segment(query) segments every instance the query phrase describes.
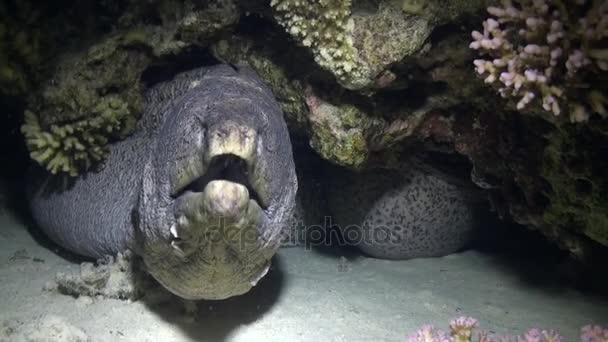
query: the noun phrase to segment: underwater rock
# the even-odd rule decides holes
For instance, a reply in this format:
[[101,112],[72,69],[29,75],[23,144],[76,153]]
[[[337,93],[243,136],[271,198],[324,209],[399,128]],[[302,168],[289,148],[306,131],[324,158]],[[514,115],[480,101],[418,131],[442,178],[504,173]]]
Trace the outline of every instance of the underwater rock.
[[453,120],[447,120],[439,113],[428,116],[415,133],[421,139],[427,141],[427,148],[452,151],[467,157],[472,164],[471,179],[480,187],[487,190],[494,207],[501,216],[509,216],[519,223],[540,231],[551,240],[580,260],[590,261],[596,257],[600,245],[606,246],[605,238],[608,225],[605,220],[607,210],[605,198],[599,193],[604,193],[607,182],[605,173],[598,171],[605,167],[605,158],[601,157],[607,135],[601,133],[605,123],[592,126],[596,128],[574,126],[558,128],[539,118],[525,117],[513,112],[503,112],[500,117],[494,112],[469,108],[468,115],[456,115]]
[[[232,1],[212,2],[203,7],[188,1],[184,3],[176,2],[168,8],[157,8],[161,22],[158,26],[140,23],[133,28],[124,29],[107,35],[78,53],[62,56],[51,79],[46,82],[39,97],[29,104],[29,113],[22,130],[33,159],[52,173],[65,173],[74,176],[103,160],[108,153],[107,143],[125,137],[132,132],[142,110],[143,92],[142,73],[149,66],[184,50],[208,45],[211,38],[219,34],[238,20],[238,10]],[[123,15],[122,20],[132,15],[128,13]]]
[[0,94],[6,96],[26,96],[37,88],[37,83],[44,79],[45,64],[54,56],[58,49],[57,37],[65,32],[59,32],[69,25],[67,19],[62,25],[62,19],[66,19],[63,15],[52,12],[51,7],[41,3],[34,4],[26,1],[3,1],[0,5]]
[[128,135],[133,129],[142,107],[140,75],[150,59],[147,55],[138,53],[127,47],[134,42],[119,34],[108,38],[89,49],[84,54],[65,58],[58,67],[55,75],[44,88],[40,101],[30,105],[22,131],[26,137],[27,145],[33,159],[52,173],[66,173],[73,176],[82,170],[86,170],[104,158],[107,152],[106,145],[109,141]]
[[232,39],[222,40],[212,46],[212,50],[219,59],[238,65],[246,65],[254,69],[271,88],[282,108],[292,135],[310,140],[310,145],[324,158],[337,164],[357,168],[363,167],[372,151],[382,150],[398,142],[411,133],[424,112],[436,105],[436,101],[429,101],[429,106],[415,112],[405,120],[398,119],[388,122],[373,113],[369,113],[341,98],[340,91],[333,91],[337,95],[330,100],[326,94],[323,98],[315,94],[324,90],[317,90],[309,83],[315,81],[307,79],[304,71],[310,71],[304,61],[304,70],[296,71],[288,69],[288,61],[293,58],[297,58],[293,53],[276,48],[280,41],[276,45],[264,46],[250,37],[233,37]]
[[[512,216],[516,221],[542,231],[548,237],[581,259],[595,249],[586,236],[603,244],[607,225],[601,221],[604,210],[599,193],[606,182],[599,172],[589,172],[579,180],[558,168],[542,172],[548,141],[545,135],[555,129],[550,125],[531,120],[521,119],[477,79],[470,66],[474,57],[474,51],[469,49],[468,30],[451,26],[451,33],[427,37],[428,46],[396,63],[389,73],[382,71],[375,83],[376,90],[372,97],[354,99],[337,91],[327,91],[314,80],[298,77],[278,83],[273,89],[289,89],[297,109],[298,133],[304,131],[314,149],[324,158],[336,164],[360,169],[379,164],[396,168],[406,167],[401,160],[402,150],[428,148],[464,155],[473,165],[471,176],[476,183],[489,191],[497,210],[504,216]],[[594,120],[595,133],[587,144],[578,144],[577,148],[594,170],[602,163],[599,154],[606,132],[599,120]],[[423,100],[417,99],[418,106],[403,102],[388,106],[392,99],[383,94],[402,92],[406,98],[408,92],[421,95]],[[293,71],[279,59],[267,60],[265,66],[279,67],[283,75],[293,75]],[[582,192],[586,188],[592,187],[592,195],[564,195],[565,186],[574,189],[577,183]],[[403,6],[417,14],[433,9],[413,2],[404,2]],[[302,92],[309,111],[301,111]],[[473,4],[468,10],[472,13],[480,8]],[[582,134],[569,137],[574,141],[583,138]],[[410,147],[421,143],[425,147]],[[447,17],[454,18],[446,9]],[[393,42],[389,38],[380,41]],[[557,196],[551,188],[556,188]]]
[[339,106],[334,106],[328,103],[324,102],[309,92],[307,99],[310,111],[309,119],[311,127],[311,146],[324,158],[338,164],[353,167],[359,167],[367,161],[369,151],[367,145],[365,133],[365,125],[367,117],[364,113],[354,106],[347,105]]
[[608,168],[608,161],[605,148],[608,135],[608,127],[604,121],[603,125],[597,125],[590,127],[565,127],[554,131],[547,135],[547,145],[544,149],[540,172],[540,176],[547,182],[547,190],[544,194],[549,200],[543,213],[542,220],[545,225],[559,231],[575,232],[584,235],[598,243],[608,246],[608,177],[604,171]]
[[370,10],[369,6],[358,9],[359,3],[348,0],[316,1],[273,0],[271,4],[275,11],[275,17],[279,24],[302,45],[311,49],[315,60],[320,66],[334,74],[337,80],[343,87],[354,90],[382,86],[387,76],[383,74],[392,64],[396,63],[420,50],[435,27],[454,20],[464,14],[470,14],[486,6],[486,1],[458,1],[446,3],[441,1],[436,1],[414,4],[410,1],[380,1],[376,7]]
[[351,0],[335,0],[325,1],[313,0],[309,1],[287,0],[272,0],[271,5],[275,10],[277,21],[304,46],[311,48],[316,62],[323,68],[332,72],[341,83],[350,88],[360,88],[359,83],[365,72],[358,61],[353,44],[352,34],[354,23],[351,17]]

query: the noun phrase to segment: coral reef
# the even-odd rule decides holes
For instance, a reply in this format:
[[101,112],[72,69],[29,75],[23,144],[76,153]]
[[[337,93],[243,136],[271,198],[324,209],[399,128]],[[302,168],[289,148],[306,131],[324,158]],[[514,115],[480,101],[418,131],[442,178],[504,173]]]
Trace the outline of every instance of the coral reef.
[[310,111],[308,118],[310,126],[310,144],[321,157],[336,164],[356,169],[360,169],[369,166],[374,154],[387,150],[396,145],[412,134],[426,113],[434,105],[433,101],[429,101],[430,107],[426,107],[410,112],[406,118],[385,119],[371,111],[367,111],[349,102],[339,102],[335,104],[315,94],[314,90],[310,87],[306,89],[306,102]]
[[1,2],[0,7],[0,92],[5,95],[13,96],[22,95],[34,85],[30,78],[33,67],[39,65],[50,53],[44,49],[49,48],[45,42],[48,38],[37,24],[40,19],[41,12],[35,9],[29,2]]
[[[107,36],[83,51],[63,57],[59,62],[53,77],[44,86],[40,96],[31,101],[23,130],[32,158],[53,173],[64,173],[74,176],[105,159],[108,142],[123,138],[132,132],[142,109],[143,91],[142,74],[147,67],[195,46],[208,44],[210,38],[221,33],[226,27],[236,22],[238,15],[234,3],[229,1],[212,2],[201,8],[188,0],[179,6],[175,6],[168,10],[158,9],[162,22],[159,26],[139,24],[132,28],[118,31]],[[128,22],[131,13],[127,13],[121,19]],[[133,11],[138,11],[137,5]]]
[[487,190],[493,204],[500,216],[510,217],[519,223],[538,230],[562,248],[569,251],[579,260],[592,261],[602,245],[606,246],[606,194],[607,175],[602,171],[606,166],[606,160],[602,156],[606,148],[606,121],[592,120],[593,125],[567,125],[558,129],[539,117],[526,116],[492,107],[466,107],[465,111],[458,114],[458,107],[426,113],[422,123],[416,128],[414,140],[426,141],[425,148],[442,152],[455,152],[466,157],[472,164],[471,177],[474,183]]
[[608,162],[603,156],[607,129],[605,122],[603,125],[598,124],[593,127],[566,127],[556,130],[547,136],[548,144],[544,150],[541,167],[540,174],[547,182],[550,187],[546,194],[550,201],[543,213],[542,219],[546,225],[555,229],[560,228],[565,231],[578,232],[603,245],[608,247],[608,199],[606,195],[608,188],[608,178],[604,173]]
[[104,1],[93,3],[84,3],[72,0],[59,0],[52,3],[35,1],[5,0],[0,5],[0,94],[11,96],[28,96],[39,90],[39,85],[44,84],[58,55],[78,46],[84,42],[96,38],[107,32],[124,9],[125,2],[115,3],[108,1]]
[[520,111],[527,110],[534,112],[540,109],[558,116],[564,116],[573,122],[587,121],[594,112],[607,118],[606,75],[608,68],[608,49],[602,44],[608,37],[608,1],[577,1],[576,4],[568,5],[560,1],[502,0],[502,7],[492,6],[487,8],[492,17],[483,21],[483,32],[473,31],[472,36],[474,40],[469,46],[479,51],[485,58],[475,60],[476,71],[483,77],[485,82],[497,88],[501,96],[516,101],[515,107]]
[[[263,1],[165,1],[151,2],[107,2],[86,12],[105,14],[93,20],[87,34],[75,35],[73,28],[62,28],[51,36],[69,37],[75,47],[51,62],[47,57],[62,49],[56,38],[47,38],[43,29],[60,22],[45,6],[37,16],[25,5],[18,13],[25,27],[9,17],[0,28],[0,93],[24,97],[29,109],[23,129],[32,157],[52,172],[75,175],[103,161],[109,143],[130,134],[141,109],[141,94],[146,86],[183,68],[207,63],[211,58],[235,64],[248,64],[268,83],[281,104],[293,139],[309,143],[318,154],[335,164],[359,170],[374,166],[405,168],[408,154],[425,149],[466,158],[472,164],[472,180],[487,191],[498,212],[540,231],[582,260],[598,245],[608,245],[608,208],[605,148],[608,132],[605,115],[606,69],[605,54],[606,2],[586,0],[571,4],[566,17],[561,1],[539,0],[498,1],[390,0],[366,1],[334,0],[273,0],[270,5]],[[491,16],[471,42],[470,33],[481,22],[489,5]],[[492,94],[500,88],[507,101],[493,101]],[[36,72],[56,66],[55,72]],[[13,70],[3,76],[3,65]],[[0,18],[5,16],[6,9],[0,7]],[[474,58],[478,73],[471,70]],[[36,94],[27,100],[24,94]]]
[[353,167],[359,167],[367,160],[368,149],[364,129],[362,124],[365,119],[365,115],[355,107],[349,105],[338,107],[323,102],[318,98],[313,95],[309,95],[307,100],[311,113],[309,118],[312,127],[311,146],[325,159],[334,161],[338,164]]
[[[494,88],[519,112],[542,118],[549,124],[542,124],[533,120],[519,120],[520,136],[504,132],[498,134],[512,136],[504,141],[513,146],[520,143],[527,144],[527,155],[518,151],[518,157],[503,155],[505,161],[482,162],[472,158],[477,170],[503,180],[501,188],[511,215],[520,222],[540,229],[544,234],[581,258],[590,253],[590,245],[578,236],[585,236],[601,245],[608,246],[608,200],[604,195],[608,180],[601,170],[605,168],[602,146],[606,144],[607,131],[606,120],[606,78],[608,69],[605,40],[608,35],[608,1],[580,1],[567,7],[560,1],[505,1],[499,6],[487,7],[492,16],[483,22],[484,32],[473,31],[470,46],[484,57],[474,61],[477,73]],[[497,172],[501,163],[507,172]],[[503,182],[512,179],[507,187]],[[581,125],[570,125],[579,122],[586,122]]]
[[130,133],[142,107],[142,87],[139,76],[151,59],[144,54],[133,51],[128,47],[137,42],[135,35],[114,35],[87,50],[84,54],[64,59],[59,66],[55,77],[45,86],[41,97],[37,102],[30,104],[22,130],[33,159],[53,173],[66,173],[73,176],[102,160],[107,152],[106,144],[113,139],[118,139]]
[[25,117],[25,122],[21,130],[26,139],[31,158],[39,164],[44,166],[53,174],[64,173],[75,177],[81,170],[87,170],[96,163],[101,161],[107,153],[108,138],[120,132],[128,118],[129,111],[121,101],[113,97],[105,98],[99,105],[103,110],[99,116],[88,119],[82,119],[71,124],[58,125],[51,125],[49,130],[43,130],[36,114],[26,110]]
[[357,79],[361,77],[363,67],[357,63],[352,37],[354,23],[351,17],[351,0],[312,0],[308,1],[290,0],[271,0],[271,6],[275,9],[277,21],[293,36],[298,38],[302,45],[312,48],[315,60],[321,67],[331,71],[340,81],[352,87],[357,87]]
[[[556,330],[545,330],[533,328],[518,336],[498,336],[487,331],[482,331],[475,333],[478,323],[476,319],[469,317],[460,317],[450,321],[450,333],[447,333],[430,325],[425,325],[407,338],[407,342],[466,342],[477,341],[482,342],[503,341],[532,342],[564,342],[565,340]],[[580,342],[603,342],[608,340],[608,329],[597,325],[587,325],[581,328]]]
[[285,29],[304,46],[310,48],[316,62],[323,68],[331,72],[342,86],[349,89],[357,89],[385,87],[384,80],[391,75],[389,68],[403,59],[416,53],[422,49],[427,39],[435,27],[464,15],[472,13],[486,5],[486,1],[458,1],[446,3],[438,1],[429,2],[423,5],[409,1],[398,2],[392,1],[380,1],[373,12],[352,8],[351,0],[307,0],[303,1],[291,0],[273,0],[271,4],[275,10],[275,18]]
[[[440,105],[440,101],[433,99],[429,100],[428,105],[420,109],[411,111],[406,119],[385,119],[374,113],[358,107],[342,96],[340,90],[332,91],[332,96],[321,96],[316,95],[324,90],[313,87],[305,76],[314,66],[307,65],[305,61],[298,60],[299,51],[287,51],[270,48],[266,45],[260,46],[250,37],[233,37],[230,39],[222,40],[212,46],[214,54],[221,60],[236,64],[246,64],[251,67],[269,84],[283,109],[291,134],[298,138],[309,139],[312,147],[326,159],[336,164],[357,168],[364,167],[373,152],[382,150],[394,145],[412,133],[418,122],[422,120],[425,112]],[[302,67],[299,71],[290,70],[285,64],[285,60],[297,60]],[[281,40],[270,41],[270,45],[281,45]]]

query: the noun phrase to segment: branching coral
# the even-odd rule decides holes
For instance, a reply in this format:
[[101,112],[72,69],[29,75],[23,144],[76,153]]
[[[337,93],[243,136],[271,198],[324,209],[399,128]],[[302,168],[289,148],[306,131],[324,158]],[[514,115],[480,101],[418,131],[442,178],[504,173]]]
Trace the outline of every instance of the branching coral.
[[125,136],[132,131],[142,105],[141,85],[139,77],[148,61],[146,56],[132,53],[127,47],[129,43],[122,35],[112,36],[75,58],[65,58],[59,65],[57,74],[45,87],[41,99],[31,105],[25,116],[25,123],[22,128],[31,157],[54,174],[65,173],[74,176],[90,167],[104,158],[107,152],[106,144],[111,140]]
[[275,10],[277,21],[293,36],[299,39],[303,45],[312,49],[315,60],[320,66],[334,73],[339,80],[346,83],[356,78],[361,66],[356,61],[356,53],[353,45],[352,34],[354,23],[351,17],[351,0],[272,0],[271,5]]
[[[42,94],[29,104],[30,113],[26,117],[26,122],[23,129],[32,158],[53,173],[66,173],[74,176],[104,159],[107,152],[106,143],[123,138],[132,132],[143,107],[143,90],[142,73],[150,64],[175,55],[190,47],[206,45],[215,36],[238,19],[238,11],[233,1],[213,1],[201,6],[190,1],[183,2],[162,2],[173,10],[165,8],[157,9],[165,16],[161,25],[152,25],[137,23],[107,35],[94,44],[73,55],[64,55],[59,60],[52,78],[42,86]],[[123,16],[123,20],[129,17],[128,13]]]
[[598,113],[604,117],[608,116],[606,91],[604,79],[608,70],[608,48],[604,45],[608,35],[608,0],[579,0],[570,5],[561,0],[502,0],[502,7],[488,7],[488,11],[493,17],[483,21],[483,32],[473,31],[472,36],[474,40],[469,46],[484,55],[484,59],[476,59],[474,62],[477,72],[484,77],[485,82],[494,85],[503,97],[517,99],[516,108],[520,110],[536,110],[535,106],[539,106],[545,111],[558,116],[564,112],[572,122],[587,121],[591,113]]
[[123,129],[129,114],[125,104],[115,98],[107,98],[99,105],[113,110],[103,111],[99,116],[83,119],[70,124],[59,125],[51,125],[48,130],[41,127],[40,122],[36,114],[30,111],[25,112],[25,124],[20,128],[26,139],[26,143],[32,159],[44,166],[53,174],[66,173],[75,177],[79,171],[88,169],[97,162],[101,161],[107,153],[106,145],[109,137]]
[[[543,330],[535,328],[530,329],[523,334],[518,336],[496,336],[488,332],[484,331],[474,334],[474,329],[477,328],[477,320],[470,317],[460,317],[450,321],[450,333],[448,334],[430,325],[425,325],[407,338],[407,342],[469,342],[473,341],[486,342],[500,341],[505,342],[564,342],[565,340],[559,333],[553,330]],[[580,342],[604,342],[608,341],[608,328],[604,328],[600,326],[587,325],[581,329],[580,338]]]
[[450,327],[451,335],[454,341],[459,342],[463,342],[470,341],[473,335],[473,329],[477,326],[478,322],[474,318],[468,317],[458,317],[450,322]]
[[390,68],[404,59],[421,51],[434,28],[468,14],[473,13],[487,5],[485,0],[431,1],[395,1],[391,0],[375,1],[371,4],[359,2],[352,4],[352,0],[274,0],[270,3],[274,9],[274,15],[278,23],[301,44],[310,49],[318,65],[332,73],[343,87],[354,90],[381,88],[388,84],[387,80],[394,79]]

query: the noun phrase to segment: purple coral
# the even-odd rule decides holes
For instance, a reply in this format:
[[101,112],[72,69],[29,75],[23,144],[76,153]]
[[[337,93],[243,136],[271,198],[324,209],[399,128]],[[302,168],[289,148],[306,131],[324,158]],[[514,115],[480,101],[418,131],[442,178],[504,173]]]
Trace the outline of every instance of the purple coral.
[[518,338],[518,342],[564,342],[563,337],[553,330],[542,330],[535,328],[529,330],[522,336]]
[[589,80],[596,73],[608,71],[608,50],[600,43],[608,38],[608,1],[599,1],[577,0],[573,8],[566,8],[560,0],[502,0],[502,7],[492,6],[486,10],[492,17],[483,21],[483,32],[473,31],[470,48],[477,50],[485,57],[474,61],[476,71],[483,77],[485,82],[494,85],[503,97],[516,99],[516,108],[521,111],[537,105],[544,110],[558,116],[566,110],[572,122],[586,121],[592,111],[608,117],[605,105],[608,101],[600,89],[594,89]]
[[477,327],[478,321],[471,317],[462,316],[455,319],[450,322],[450,326],[451,334],[455,341],[469,341],[473,334],[473,328]]
[[[469,342],[473,341],[486,342],[564,342],[565,340],[556,330],[543,330],[536,328],[530,329],[522,335],[518,336],[496,336],[486,331],[481,331],[474,335],[474,330],[478,325],[478,321],[474,318],[463,316],[455,319],[450,322],[450,332],[449,336],[445,332],[430,325],[425,325],[413,334],[408,337],[407,342]],[[580,342],[608,342],[608,329],[598,325],[588,325],[581,328]]]
[[596,325],[585,325],[581,330],[581,342],[608,342],[608,328],[604,328],[600,326]]
[[436,329],[431,325],[424,325],[424,326],[411,335],[407,338],[407,342],[449,342],[451,341],[448,337],[442,330]]

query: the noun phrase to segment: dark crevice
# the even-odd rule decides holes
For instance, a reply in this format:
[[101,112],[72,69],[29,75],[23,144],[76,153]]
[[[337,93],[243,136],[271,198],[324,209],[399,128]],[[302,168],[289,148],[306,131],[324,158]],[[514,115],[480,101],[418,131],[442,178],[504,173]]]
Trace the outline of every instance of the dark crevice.
[[198,48],[196,49],[192,49],[180,54],[167,59],[160,63],[154,64],[150,66],[142,73],[141,80],[148,87],[169,80],[179,73],[198,68],[208,66],[215,65],[221,63],[213,56],[207,48]]

